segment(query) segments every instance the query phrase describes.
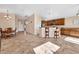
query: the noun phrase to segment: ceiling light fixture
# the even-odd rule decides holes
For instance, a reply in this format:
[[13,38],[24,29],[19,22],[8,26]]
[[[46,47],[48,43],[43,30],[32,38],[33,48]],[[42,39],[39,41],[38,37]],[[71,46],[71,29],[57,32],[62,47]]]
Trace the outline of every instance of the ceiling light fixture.
[[8,11],[9,10],[6,10],[7,13],[4,17],[7,19],[11,19],[13,17],[9,16]]

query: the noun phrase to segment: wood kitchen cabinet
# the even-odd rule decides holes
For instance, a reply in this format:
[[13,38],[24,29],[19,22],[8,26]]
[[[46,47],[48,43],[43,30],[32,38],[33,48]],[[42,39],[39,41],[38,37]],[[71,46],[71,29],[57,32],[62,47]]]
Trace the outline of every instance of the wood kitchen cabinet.
[[64,35],[62,34],[70,35],[70,33],[71,29],[65,28],[61,28],[61,34]]
[[79,28],[61,28],[61,35],[66,35],[70,36],[79,37]]
[[65,21],[65,19],[64,18],[60,18],[58,19],[54,19],[46,21],[42,21],[42,25],[41,26],[43,27],[56,25],[64,25]]
[[55,25],[64,25],[64,19],[58,19],[56,20],[55,21]]

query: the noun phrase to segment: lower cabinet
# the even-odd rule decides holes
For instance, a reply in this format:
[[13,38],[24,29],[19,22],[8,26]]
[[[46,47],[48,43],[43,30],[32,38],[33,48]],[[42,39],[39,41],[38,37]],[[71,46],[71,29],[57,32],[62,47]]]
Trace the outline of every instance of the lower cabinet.
[[49,28],[49,37],[54,37],[54,33],[56,29],[57,28]]
[[62,28],[61,31],[61,35],[66,35],[70,36],[79,37],[79,29],[75,28]]
[[41,28],[41,37],[45,37],[45,28]]
[[50,27],[42,27],[41,30],[41,37],[54,37],[54,33],[56,30],[56,28]]

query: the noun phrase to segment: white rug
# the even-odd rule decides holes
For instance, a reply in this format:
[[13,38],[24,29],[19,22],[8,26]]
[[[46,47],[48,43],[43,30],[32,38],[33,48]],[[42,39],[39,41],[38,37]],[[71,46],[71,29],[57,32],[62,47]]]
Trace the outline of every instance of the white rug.
[[72,43],[79,44],[79,38],[69,37],[65,38],[64,40]]
[[53,52],[56,52],[60,47],[50,42],[47,42],[37,47],[33,48],[33,49],[36,54],[53,54]]

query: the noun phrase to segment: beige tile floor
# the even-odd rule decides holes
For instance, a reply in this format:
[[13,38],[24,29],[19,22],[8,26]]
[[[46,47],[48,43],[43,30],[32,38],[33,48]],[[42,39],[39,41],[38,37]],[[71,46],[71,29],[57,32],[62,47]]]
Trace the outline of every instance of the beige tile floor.
[[26,34],[25,36],[23,32],[19,33],[17,33],[17,35],[11,38],[4,40],[6,39],[1,39],[1,52],[0,53],[3,54],[35,54],[33,50],[33,48],[45,43],[49,41],[61,47],[60,48],[57,52],[54,53],[57,54],[75,54],[79,53],[79,45],[74,44],[64,41],[63,39],[67,37],[65,36],[61,36],[61,37],[57,39],[53,38],[41,38],[37,36],[30,34],[26,33]]

